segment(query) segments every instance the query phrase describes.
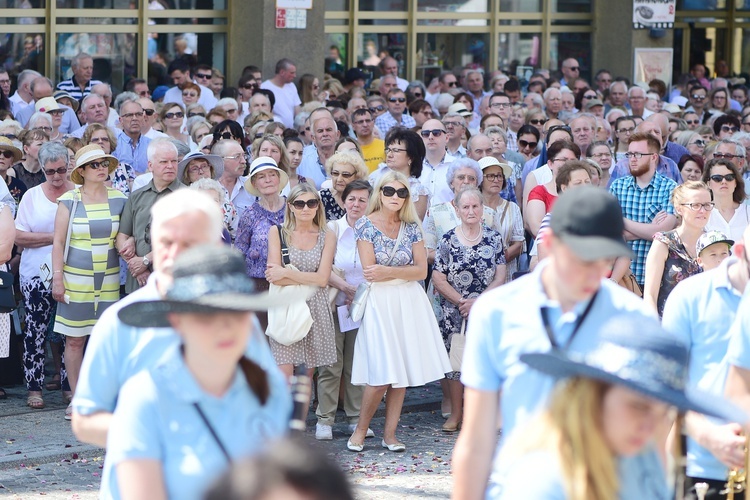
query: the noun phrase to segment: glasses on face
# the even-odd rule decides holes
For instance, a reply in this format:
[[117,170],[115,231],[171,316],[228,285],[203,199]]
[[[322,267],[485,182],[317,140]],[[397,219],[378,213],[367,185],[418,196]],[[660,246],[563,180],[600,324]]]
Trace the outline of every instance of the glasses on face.
[[485,174],[482,178],[486,179],[491,182],[504,181],[504,175],[501,173],[496,173],[492,174]]
[[370,124],[374,121],[371,119],[363,119],[352,122],[355,125],[361,125]]
[[311,199],[306,201],[300,200],[296,200],[290,203],[295,209],[300,210],[304,209],[306,205],[309,209],[317,209],[319,204],[319,200],[315,199]]
[[385,108],[383,105],[379,105],[375,107],[370,107],[369,110],[372,113],[381,112],[385,110]]
[[688,145],[694,145],[700,147],[704,147],[706,142],[701,139],[698,139]]
[[631,134],[635,131],[635,127],[630,127],[628,128],[623,128],[616,131],[618,134],[623,133],[627,134]]
[[715,174],[710,176],[710,180],[714,181],[712,182],[720,183],[724,180],[728,182],[736,181],[736,177],[734,173],[730,173],[725,175]]
[[693,100],[697,100],[700,101],[705,100],[706,96],[704,95],[693,94],[691,96]]
[[406,199],[409,195],[409,191],[406,187],[397,189],[391,186],[385,186],[380,189],[384,196],[389,197],[393,197],[395,193],[400,199]]
[[443,122],[444,126],[449,129],[457,127],[463,127],[463,122],[457,121],[446,121],[448,122]]
[[558,162],[563,162],[572,161],[576,160],[573,158],[568,158],[560,157],[560,158],[551,159],[548,161],[554,162],[552,163]]
[[2,150],[1,152],[0,150],[0,155],[8,159],[13,157],[15,155],[10,151],[6,150]]
[[710,202],[705,203],[684,203],[680,205],[683,206],[689,207],[691,211],[697,212],[702,209],[707,212],[712,211],[716,203]]
[[423,96],[424,95],[420,92],[412,92],[412,95],[417,98],[422,98]]
[[406,102],[406,98],[402,97],[398,98],[394,97],[390,97],[392,98],[389,98],[389,102],[394,103],[398,102],[399,103],[404,103]]
[[2,134],[0,136],[13,140],[17,139],[17,136],[14,134]]
[[597,95],[595,94],[586,94],[582,97],[585,99],[593,99],[597,98]]
[[713,156],[715,158],[732,160],[736,158],[738,159],[743,157],[742,156],[728,153],[715,152]]
[[208,74],[200,73],[196,73],[196,75],[195,75],[197,79],[211,79],[212,77],[212,76],[209,72]]
[[547,120],[545,119],[531,119],[529,122],[530,124],[540,126],[546,124]]
[[214,134],[217,140],[222,139],[228,140],[234,138],[233,134],[230,132],[224,132],[222,133],[218,133]]
[[738,127],[731,125],[726,125],[726,124],[721,126],[721,132],[725,132],[734,133],[738,131]]
[[131,113],[120,115],[120,117],[124,119],[128,119],[139,118],[143,116],[143,114],[142,112],[139,112],[135,113]]
[[427,138],[431,135],[432,135],[437,138],[442,136],[442,135],[447,132],[444,130],[438,129],[435,129],[431,130],[422,130],[420,133],[422,137]]
[[51,127],[45,126],[41,126],[39,127],[35,127],[34,130],[41,130],[47,133],[47,134],[51,133],[53,129]]
[[197,97],[198,94],[194,92],[185,92],[181,95],[183,95],[183,97]]
[[100,168],[108,169],[110,165],[110,161],[108,160],[105,160],[101,161],[93,161],[87,164],[85,165],[90,168],[94,170],[102,169]]
[[145,109],[143,110],[147,117],[148,116],[153,116],[155,112],[155,109]]
[[458,86],[458,82],[457,81],[453,81],[446,84],[446,85],[450,87],[456,87]]
[[193,173],[201,173],[210,171],[210,166],[206,164],[199,164],[197,165],[192,165],[188,168],[188,172]]
[[108,137],[94,137],[89,141],[92,143],[100,144],[103,143],[108,143],[110,142]]
[[569,67],[571,68],[567,68],[571,71],[576,71],[576,72],[580,70],[580,68],[578,67]]
[[490,104],[490,107],[495,108],[508,108],[512,106],[512,104],[508,102],[509,103],[494,103]]
[[352,177],[356,174],[349,172],[342,172],[334,170],[332,170],[330,174],[332,178],[333,177],[339,177],[339,176],[345,179],[353,178]]
[[657,153],[651,153],[631,152],[626,152],[624,156],[628,159],[633,159],[631,158],[640,159],[645,156],[651,156]]
[[601,159],[608,158],[612,158],[612,154],[607,152],[608,153],[599,153],[592,155],[593,158],[597,158]]
[[176,112],[165,113],[165,118],[169,119],[173,119],[176,118],[181,119],[184,117],[184,113],[180,111]]
[[46,176],[51,176],[55,174],[61,174],[59,175],[66,174],[67,172],[67,167],[60,167],[62,168],[54,169],[45,169],[44,172]]
[[404,148],[386,147],[384,151],[386,155],[391,154],[396,154],[408,151]]
[[461,182],[465,181],[472,182],[477,182],[477,177],[473,175],[459,174],[454,177]]
[[518,139],[518,143],[520,148],[524,149],[528,149],[527,148],[531,149],[535,149],[537,147],[538,143],[539,142],[530,142],[522,139]]
[[249,83],[244,85],[241,87],[247,90],[253,90],[258,88],[258,85],[255,83]]
[[223,159],[238,160],[239,158],[240,162],[244,161],[245,157],[245,155],[243,154],[234,154],[236,155],[227,156],[223,156]]

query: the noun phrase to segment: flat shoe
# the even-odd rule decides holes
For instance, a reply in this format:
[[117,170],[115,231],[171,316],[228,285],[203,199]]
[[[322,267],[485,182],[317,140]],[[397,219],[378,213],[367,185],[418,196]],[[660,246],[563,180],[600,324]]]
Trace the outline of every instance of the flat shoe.
[[461,427],[461,422],[460,422],[454,426],[444,425],[442,427],[442,432],[449,433],[454,433],[459,431]]
[[354,443],[350,440],[348,440],[347,443],[347,448],[349,451],[358,452],[362,452],[364,448],[364,443],[360,444],[356,444]]
[[441,412],[441,415],[443,419],[447,419],[451,416],[451,412]]
[[28,395],[26,405],[33,409],[43,409],[45,406],[44,402],[42,397],[38,396],[29,396]]
[[405,451],[406,448],[404,444],[402,443],[387,444],[384,439],[381,442],[381,447],[386,448],[390,451],[395,452],[401,452]]

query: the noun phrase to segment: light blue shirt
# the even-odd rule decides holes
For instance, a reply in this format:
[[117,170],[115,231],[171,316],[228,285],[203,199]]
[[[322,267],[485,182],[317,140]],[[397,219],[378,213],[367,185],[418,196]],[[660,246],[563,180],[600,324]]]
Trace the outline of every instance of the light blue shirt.
[[[106,459],[113,467],[126,460],[151,459],[161,461],[168,498],[201,500],[205,490],[229,465],[219,445],[195,407],[197,403],[228,453],[235,460],[260,452],[270,441],[282,437],[287,430],[292,405],[284,378],[270,376],[270,397],[263,406],[252,392],[239,368],[227,393],[220,398],[204,393],[187,367],[178,345],[173,345],[155,367],[134,376],[123,386],[118,406],[111,424],[113,431],[108,434]],[[116,480],[112,478],[102,485],[101,498],[120,498]]]
[[139,173],[145,173],[148,169],[148,162],[147,149],[151,139],[141,135],[137,143],[134,145],[132,139],[122,131],[119,131],[117,137],[117,147],[112,154],[121,162],[129,164]]
[[[576,321],[588,302],[578,303],[571,312],[563,313],[559,303],[549,299],[543,289],[541,274],[548,264],[545,260],[532,273],[503,286],[482,294],[473,305],[467,328],[467,341],[463,359],[461,380],[466,387],[482,391],[501,391],[501,414],[504,438],[510,435],[517,424],[525,423],[544,406],[556,380],[519,362],[519,356],[524,353],[549,351],[551,346],[543,325],[540,308],[547,306],[554,337],[559,346],[566,347]],[[602,280],[599,291],[587,317],[570,344],[569,351],[584,353],[590,351],[598,344],[600,326],[615,315],[626,314],[653,318],[654,314],[641,299],[608,280]],[[503,444],[500,439],[497,449]]]
[[[74,110],[64,105],[57,103],[64,111],[61,124],[58,131],[63,134],[68,134],[79,128],[81,126]],[[28,126],[28,122],[36,110],[34,101],[32,103],[21,110],[15,116],[16,120],[24,127]]]
[[314,146],[310,146],[308,150],[307,146],[303,151],[303,158],[297,170],[298,175],[305,177],[309,181],[314,182],[317,189],[320,189],[322,184],[328,177],[323,164],[320,161],[318,153]]
[[[689,347],[690,355],[688,382],[691,387],[708,391],[719,396],[723,395],[725,377],[719,376],[720,364],[726,354],[730,339],[729,331],[738,309],[742,294],[732,287],[728,277],[728,267],[738,262],[736,258],[731,257],[724,260],[718,268],[685,279],[674,288],[666,302],[663,314],[662,325]],[[707,450],[688,436],[687,445],[687,476],[719,480],[727,479],[727,467],[723,465]],[[721,424],[719,420],[711,419],[714,423]]]
[[730,328],[728,334],[730,338],[729,345],[726,358],[729,364],[733,365],[746,370],[750,370],[750,332],[750,301],[750,286],[748,286],[739,305],[735,319]]

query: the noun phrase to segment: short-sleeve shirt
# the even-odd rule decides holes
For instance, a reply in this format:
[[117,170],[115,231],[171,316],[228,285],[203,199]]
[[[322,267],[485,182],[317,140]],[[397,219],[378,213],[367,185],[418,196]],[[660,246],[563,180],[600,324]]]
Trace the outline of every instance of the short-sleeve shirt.
[[[617,198],[625,218],[638,223],[651,223],[659,211],[664,211],[668,214],[674,214],[674,209],[670,200],[672,191],[677,185],[674,181],[656,173],[645,188],[641,188],[637,183],[635,177],[629,175],[618,179],[612,183],[609,189],[612,194]],[[628,242],[635,255],[631,262],[631,269],[637,281],[642,287],[645,280],[645,260],[653,240],[637,239]]]
[[147,137],[141,136],[138,141],[134,145],[132,138],[120,130],[117,139],[117,147],[112,154],[122,163],[129,163],[139,174],[148,171],[148,163],[147,150],[151,140]]
[[363,240],[373,244],[374,251],[377,264],[397,267],[411,265],[413,261],[412,244],[422,241],[423,237],[421,229],[417,223],[405,223],[401,241],[392,259],[390,257],[394,250],[396,244],[397,238],[391,238],[377,228],[367,216],[364,216],[355,223],[355,236],[357,241]]
[[294,128],[294,123],[295,107],[301,105],[301,101],[296,86],[292,83],[286,83],[283,87],[279,87],[270,80],[267,80],[261,83],[261,88],[272,91],[276,100],[273,109],[274,113],[278,115],[284,125],[288,128]]
[[553,206],[558,196],[551,193],[546,189],[544,185],[536,185],[530,192],[528,197],[528,201],[534,200],[543,201],[545,208],[545,213],[551,212]]
[[436,166],[431,165],[425,156],[422,172],[419,178],[420,182],[426,187],[430,194],[430,204],[435,205],[452,201],[454,197],[453,189],[448,185],[447,174],[450,165],[456,159],[447,152]]
[[361,147],[364,160],[369,172],[375,171],[381,163],[385,161],[384,149],[385,147],[383,139],[374,138],[371,143],[365,145],[361,144],[360,147]]
[[235,243],[236,248],[244,254],[247,274],[252,278],[264,278],[268,256],[268,235],[271,227],[283,223],[285,209],[284,205],[278,212],[270,212],[256,202],[243,213],[239,220]]
[[[27,191],[20,204],[15,222],[16,229],[32,233],[53,233],[58,203],[50,201],[44,193],[42,186],[35,186]],[[52,244],[35,248],[25,248],[21,254],[20,271],[19,271],[21,282],[27,282],[40,274],[40,266],[52,249]]]

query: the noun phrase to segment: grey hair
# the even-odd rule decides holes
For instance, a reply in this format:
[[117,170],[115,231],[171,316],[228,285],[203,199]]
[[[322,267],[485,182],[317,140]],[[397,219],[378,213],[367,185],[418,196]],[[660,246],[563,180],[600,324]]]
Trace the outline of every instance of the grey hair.
[[451,118],[460,118],[461,120],[465,120],[463,116],[456,112],[449,112],[442,116],[442,119]]
[[103,103],[104,101],[105,103],[104,98],[99,95],[94,93],[91,93],[84,97],[82,101],[81,106],[82,111],[87,111],[88,107],[88,103],[93,99],[101,99]]
[[716,148],[721,144],[730,144],[735,145],[736,149],[735,150],[735,154],[744,157],[746,156],[746,149],[744,145],[733,139],[722,139],[716,143]]
[[467,195],[475,195],[481,204],[483,204],[483,196],[481,191],[476,187],[466,187],[461,189],[458,193],[455,194],[454,200],[454,204],[457,206],[463,198]]
[[731,136],[730,139],[739,143],[742,144],[741,140],[742,141],[750,141],[750,133],[746,132],[737,132]]
[[134,102],[140,105],[138,101],[140,96],[133,92],[127,91],[123,92],[116,97],[114,101],[114,106],[118,114],[120,114],[123,105],[128,102]]
[[31,92],[33,93],[34,89],[41,83],[42,83],[46,82],[54,92],[55,87],[54,83],[48,78],[47,78],[43,76],[39,76],[41,77],[34,78],[31,82],[29,87]]
[[80,52],[76,56],[75,55],[71,61],[71,68],[73,69],[77,68],[81,61],[88,59],[94,59],[91,55],[84,52]]
[[544,102],[543,96],[535,92],[530,92],[532,93],[528,93],[526,97],[531,97],[532,100],[535,105],[540,107],[543,106]]
[[499,126],[495,125],[488,127],[484,129],[484,135],[488,136],[488,138],[490,134],[497,134],[501,135],[503,139],[506,143],[506,145],[508,141],[507,138],[507,133],[504,129]]
[[626,83],[622,81],[615,81],[611,83],[609,87],[610,92],[612,92],[613,88],[617,85],[621,85],[624,86],[626,92],[628,91],[628,87]]
[[305,112],[301,112],[295,116],[293,124],[294,128],[295,129],[299,129],[301,127],[306,126],[307,119],[309,118],[310,114],[310,113]]
[[561,96],[562,94],[562,92],[558,89],[554,87],[550,87],[546,89],[543,94],[543,99],[546,100],[548,99],[550,95],[553,91],[560,92]]
[[159,138],[152,140],[149,144],[147,150],[147,158],[150,160],[155,156],[156,152],[163,149],[171,150],[178,154],[178,149],[172,139],[159,137]]
[[27,69],[18,74],[17,80],[17,84],[19,88],[27,82],[27,81],[35,79],[42,76],[38,71]]
[[239,106],[236,99],[230,97],[226,97],[218,100],[215,106],[216,107],[221,107],[228,104],[233,104],[235,108],[235,110],[239,110]]
[[48,141],[41,146],[38,153],[38,160],[43,170],[47,164],[61,160],[65,160],[66,166],[69,162],[70,158],[68,150],[63,144],[55,141]]
[[190,151],[190,147],[185,143],[176,139],[172,138],[168,138],[169,142],[171,142],[175,147],[177,152],[178,158],[182,158],[187,155]]
[[219,196],[220,199],[226,199],[226,192],[220,183],[216,180],[209,178],[201,178],[191,184],[188,188],[196,190],[213,191],[220,195]]
[[152,241],[156,241],[157,231],[167,222],[183,215],[197,212],[202,213],[208,218],[210,230],[209,239],[206,243],[217,243],[221,242],[224,227],[221,209],[209,195],[192,189],[180,189],[159,199],[151,208],[151,235]]
[[457,170],[464,168],[470,168],[474,170],[477,176],[477,185],[481,185],[483,178],[482,171],[477,161],[469,158],[459,158],[450,164],[446,173],[446,179],[449,186],[452,184]]
[[15,131],[14,135],[18,135],[23,129],[23,127],[18,121],[8,118],[7,119],[0,121],[0,128],[13,127]]
[[442,109],[446,109],[452,104],[454,100],[454,96],[448,93],[440,93],[437,97],[434,103],[434,107],[439,110]]
[[643,92],[644,99],[646,96],[646,92],[644,89],[637,85],[633,85],[628,89],[627,94],[628,98],[632,97],[633,92],[639,90]]
[[52,117],[49,113],[45,112],[35,112],[30,118],[27,125],[28,129],[33,129],[32,124],[38,120],[43,119],[48,121],[50,127],[53,127]]

